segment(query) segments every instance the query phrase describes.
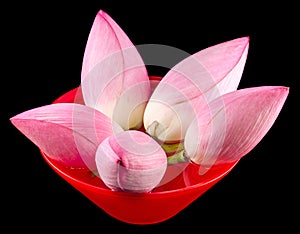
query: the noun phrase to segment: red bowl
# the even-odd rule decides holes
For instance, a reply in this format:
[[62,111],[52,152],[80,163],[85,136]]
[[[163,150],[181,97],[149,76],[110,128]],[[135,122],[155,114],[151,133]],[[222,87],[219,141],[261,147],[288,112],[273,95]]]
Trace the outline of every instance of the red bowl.
[[[231,171],[238,161],[224,165],[211,167],[208,172],[200,176],[198,172],[200,167],[193,163],[180,164],[168,166],[165,176],[162,183],[149,193],[134,193],[115,191],[110,190],[100,179],[87,169],[71,169],[58,164],[42,152],[41,152],[44,159],[54,171],[94,203],[108,214],[121,221],[132,224],[152,224],[162,222],[173,217],[199,197]],[[82,95],[79,88],[75,88],[56,99],[53,103],[72,102],[83,103]],[[152,80],[159,80],[159,77],[151,77]]]

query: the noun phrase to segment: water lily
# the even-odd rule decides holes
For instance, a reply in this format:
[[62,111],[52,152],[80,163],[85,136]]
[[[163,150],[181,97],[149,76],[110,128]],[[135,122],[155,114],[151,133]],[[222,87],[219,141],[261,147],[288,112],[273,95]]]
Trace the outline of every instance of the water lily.
[[243,157],[257,145],[274,123],[283,106],[289,91],[289,87],[279,86],[266,86],[237,89],[243,73],[249,47],[249,36],[241,37],[206,48],[184,59],[176,65],[155,84],[151,83],[146,67],[137,49],[116,22],[105,12],[100,10],[96,16],[89,35],[83,59],[79,99],[73,103],[55,103],[35,108],[16,115],[10,119],[14,126],[18,129],[47,155],[52,159],[68,167],[75,168],[87,167],[96,173],[110,189],[128,192],[149,192],[158,185],[167,169],[167,164],[189,162],[201,165],[200,175],[205,173],[212,165],[233,162]]

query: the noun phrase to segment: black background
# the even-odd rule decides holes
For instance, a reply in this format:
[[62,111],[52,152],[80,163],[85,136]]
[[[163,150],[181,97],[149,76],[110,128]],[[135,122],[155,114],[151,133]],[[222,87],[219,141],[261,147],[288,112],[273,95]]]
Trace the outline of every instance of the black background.
[[[191,233],[207,231],[237,232],[267,230],[296,230],[299,205],[297,188],[299,183],[298,176],[299,138],[297,134],[296,111],[299,106],[295,101],[297,97],[296,86],[299,76],[299,61],[297,43],[297,15],[294,11],[296,7],[288,3],[264,5],[241,1],[237,4],[194,1],[171,2],[162,5],[163,1],[141,1],[134,3],[127,1],[93,1],[42,1],[34,3],[22,2],[12,2],[4,7],[1,21],[2,35],[2,90],[1,94],[3,103],[1,110],[2,149],[1,182],[2,206],[1,211],[3,224],[12,231],[16,229],[33,232],[56,231],[80,231],[101,233],[114,232],[120,229],[133,233],[150,233],[166,230],[170,233],[184,230]],[[278,118],[272,128],[259,144],[239,162],[232,172],[189,206],[173,218],[159,224],[140,226],[123,223],[109,216],[59,177],[43,160],[37,148],[9,123],[9,118],[26,110],[49,103],[65,92],[79,85],[82,60],[87,39],[94,18],[100,9],[104,10],[122,27],[134,44],[162,44],[175,47],[192,54],[212,45],[243,36],[250,36],[250,47],[247,62],[239,88],[266,85],[280,85],[290,87],[290,94]],[[151,67],[148,72],[152,74],[163,75],[165,70]]]

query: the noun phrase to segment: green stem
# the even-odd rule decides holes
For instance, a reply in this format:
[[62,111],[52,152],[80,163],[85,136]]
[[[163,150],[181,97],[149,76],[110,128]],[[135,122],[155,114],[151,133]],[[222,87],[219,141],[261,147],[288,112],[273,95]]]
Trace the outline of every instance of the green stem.
[[98,171],[96,170],[91,170],[93,171],[90,171],[92,179],[93,178],[94,178],[99,175]]
[[168,165],[172,165],[174,164],[188,162],[189,160],[185,155],[185,153],[183,149],[182,151],[178,152],[178,153],[168,157],[167,159],[168,163]]

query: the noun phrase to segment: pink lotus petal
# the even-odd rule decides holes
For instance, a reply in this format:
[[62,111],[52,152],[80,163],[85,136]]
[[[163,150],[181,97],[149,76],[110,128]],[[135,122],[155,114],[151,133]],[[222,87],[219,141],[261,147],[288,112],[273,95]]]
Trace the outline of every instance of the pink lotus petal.
[[[242,37],[210,47],[188,57],[171,69],[165,76],[156,88],[153,93],[146,108],[144,118],[144,125],[145,129],[149,129],[148,133],[161,140],[171,141],[183,139],[187,128],[192,120],[202,107],[217,97],[225,93],[236,90],[242,75],[247,56],[249,41],[249,37]],[[163,114],[157,115],[157,110]],[[157,131],[153,132],[153,129],[157,129]]]
[[149,136],[139,131],[130,130],[112,136],[106,139],[100,144],[96,154],[96,163],[100,178],[101,178],[108,187],[114,190],[118,190],[141,193],[150,191],[159,184],[166,170],[167,164],[167,158],[163,150],[158,143]]
[[[100,62],[106,59],[110,55],[120,51],[121,47],[121,43],[119,40],[118,36],[110,22],[107,20],[110,20],[109,16],[101,10],[100,10],[96,16],[93,23],[88,39],[85,50],[82,67],[81,76],[82,79],[85,79],[88,73]],[[121,37],[123,38],[122,42],[125,48],[126,47],[132,46],[125,37]],[[123,33],[120,32],[119,35]]]
[[51,158],[56,161],[70,167],[87,167],[93,170],[97,169],[96,168],[94,160],[96,150],[99,144],[107,137],[116,132],[122,131],[120,127],[112,122],[108,117],[97,111],[81,104],[63,103],[59,103],[40,107],[26,111],[15,116],[10,119],[14,126],[20,131],[46,154]]
[[[217,85],[217,89],[214,89],[215,93],[209,94],[211,95],[210,100],[215,99],[216,97],[232,91],[236,90],[240,82],[244,69],[248,53],[249,47],[249,40],[250,38],[246,36],[218,44],[207,48],[195,54],[196,59],[207,69]],[[207,87],[209,89],[209,82]]]
[[[150,84],[149,79],[145,65],[139,53],[128,37],[112,18],[103,11],[99,11],[93,23],[87,43],[83,61],[82,72],[82,91],[85,104],[102,112],[111,118],[118,116],[116,120],[124,129],[135,128],[139,128],[142,124],[142,118],[146,102],[150,96]],[[127,115],[115,107],[121,105],[117,102],[121,102],[123,106],[128,104],[125,108],[128,110]],[[131,120],[138,120],[138,122],[131,122]],[[124,94],[129,88],[131,91]],[[123,98],[127,100],[119,100]]]
[[285,87],[264,86],[258,87],[243,89],[226,94],[212,102],[209,109],[198,115],[197,119],[192,123],[187,132],[185,140],[185,148],[187,156],[193,161],[204,166],[203,173],[213,164],[218,164],[235,161],[241,158],[255,147],[267,133],[274,123],[282,108],[289,92],[289,88]]

